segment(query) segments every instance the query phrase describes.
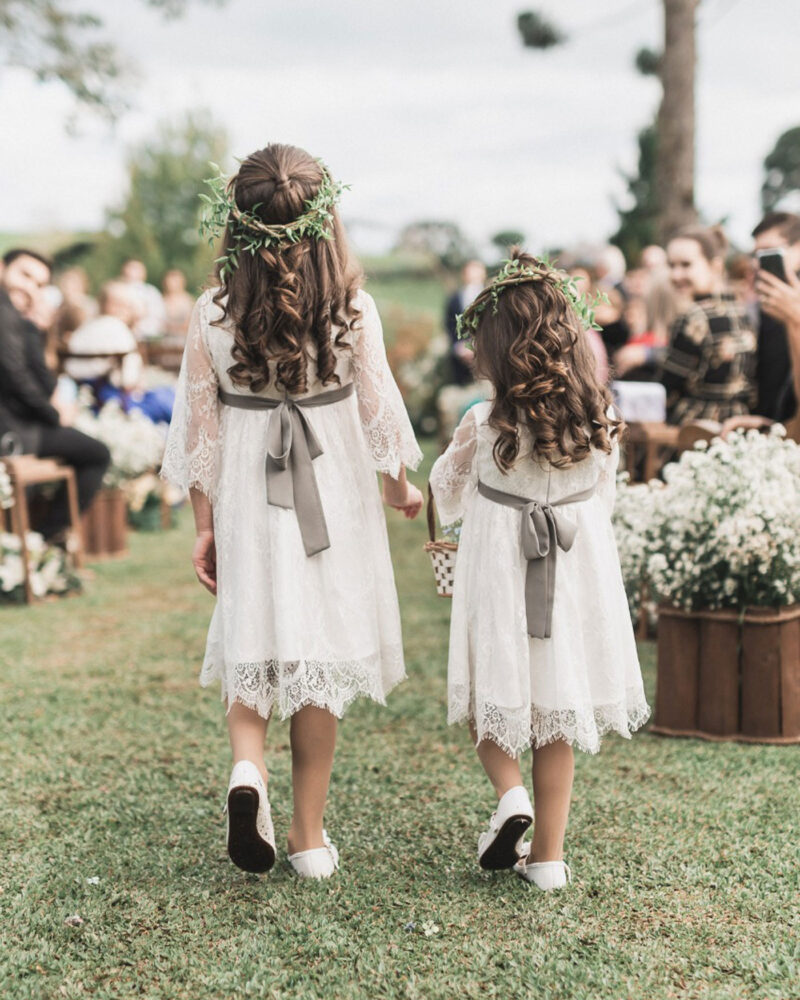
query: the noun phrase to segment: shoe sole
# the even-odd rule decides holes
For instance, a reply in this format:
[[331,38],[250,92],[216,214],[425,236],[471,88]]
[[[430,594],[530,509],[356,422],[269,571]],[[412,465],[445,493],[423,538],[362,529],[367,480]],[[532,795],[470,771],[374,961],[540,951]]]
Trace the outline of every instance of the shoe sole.
[[257,789],[249,787],[237,787],[230,792],[227,799],[229,827],[227,848],[231,861],[242,870],[253,873],[262,873],[271,869],[275,862],[275,849],[261,837],[257,828],[257,819],[259,799]]
[[480,867],[486,870],[498,870],[512,868],[519,859],[515,849],[519,840],[529,828],[532,822],[531,817],[524,815],[515,815],[508,818],[501,827],[494,841],[480,857],[479,862]]

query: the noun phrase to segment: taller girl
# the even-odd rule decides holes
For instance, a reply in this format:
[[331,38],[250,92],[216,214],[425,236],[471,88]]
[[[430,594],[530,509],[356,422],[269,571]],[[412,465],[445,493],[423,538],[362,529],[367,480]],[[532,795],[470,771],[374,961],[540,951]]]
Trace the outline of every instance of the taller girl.
[[[485,869],[511,868],[544,890],[562,887],[570,876],[562,855],[573,781],[573,746],[596,753],[603,734],[612,729],[626,736],[649,716],[610,517],[614,502],[619,423],[611,415],[609,393],[596,382],[594,361],[580,316],[587,309],[566,277],[530,255],[516,254],[492,284],[476,299],[461,319],[474,341],[476,370],[493,384],[494,398],[467,411],[450,445],[432,469],[431,482],[443,524],[463,518],[454,585],[448,677],[449,721],[469,721],[479,757],[500,801],[487,829],[478,840],[478,861]],[[533,810],[520,774],[519,755],[528,747],[533,747],[533,784],[536,818],[532,844],[523,846],[521,836],[533,821]]]
[[383,501],[413,518],[420,511],[422,495],[406,481],[404,466],[416,467],[421,457],[402,401],[387,364],[380,320],[372,298],[360,289],[360,273],[352,257],[335,206],[340,190],[321,163],[299,148],[274,144],[248,156],[230,182],[214,184],[207,227],[225,232],[216,288],[203,293],[194,307],[161,474],[190,490],[197,532],[193,560],[198,578],[216,597],[200,679],[203,687],[220,680],[234,762],[227,798],[229,855],[235,864],[248,871],[267,871],[275,861],[275,843],[268,801],[264,747],[267,724],[273,710],[290,719],[294,808],[288,836],[289,860],[300,875],[326,878],[338,865],[338,853],[322,826],[333,759],[337,720],[357,695],[384,702],[387,692],[404,677],[399,611],[375,470],[383,474]]

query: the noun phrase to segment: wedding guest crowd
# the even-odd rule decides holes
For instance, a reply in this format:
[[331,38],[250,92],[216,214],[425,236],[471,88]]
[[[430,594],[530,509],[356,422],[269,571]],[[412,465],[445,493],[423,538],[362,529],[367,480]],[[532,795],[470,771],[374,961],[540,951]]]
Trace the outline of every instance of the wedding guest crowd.
[[[732,252],[720,227],[692,227],[675,234],[666,246],[648,245],[629,268],[617,246],[562,252],[558,261],[590,300],[601,294],[594,313],[600,331],[585,331],[595,356],[597,377],[622,389],[622,383],[659,383],[666,392],[666,409],[662,418],[673,425],[700,419],[760,426],[765,420],[785,422],[793,435],[800,436],[797,401],[800,396],[800,216],[785,212],[770,212],[754,227],[752,252]],[[444,325],[449,336],[452,383],[465,387],[474,379],[471,351],[456,336],[456,316],[475,298],[485,283],[486,271],[480,261],[470,261],[463,269],[460,288],[448,300]],[[777,274],[760,266],[757,251],[777,251],[780,255]]]
[[[59,412],[55,397],[57,378],[46,362],[44,335],[35,320],[42,314],[43,291],[50,284],[52,265],[48,258],[32,250],[14,249],[5,254],[0,282],[0,451],[4,454],[29,453],[37,456],[59,458],[75,469],[79,509],[85,511],[99,487],[110,461],[110,454],[105,445],[70,426],[68,416]],[[48,537],[67,525],[68,519],[65,499],[51,505],[47,522],[36,527]]]
[[[84,387],[96,410],[113,399],[127,412],[137,409],[157,424],[170,422],[175,394],[172,384],[149,384],[144,360],[148,343],[156,338],[182,343],[185,339],[193,303],[182,272],[172,269],[164,277],[164,295],[148,281],[142,261],[126,260],[117,279],[104,283],[96,299],[90,295],[88,274],[80,267],[64,269],[54,285],[52,261],[35,250],[20,248],[5,253],[0,274],[0,455],[27,454],[58,459],[75,468],[80,511],[86,510],[101,484],[111,458],[106,446],[71,426],[78,409],[78,391]],[[37,529],[51,537],[68,523],[67,505],[59,497]]]

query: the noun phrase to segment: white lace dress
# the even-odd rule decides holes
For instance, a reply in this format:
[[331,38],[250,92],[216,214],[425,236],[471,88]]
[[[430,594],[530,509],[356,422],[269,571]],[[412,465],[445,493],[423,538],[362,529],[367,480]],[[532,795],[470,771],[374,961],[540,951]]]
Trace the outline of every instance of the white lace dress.
[[[521,456],[508,476],[501,473],[491,456],[496,434],[487,424],[491,403],[482,403],[467,411],[447,451],[437,460],[430,476],[441,522],[447,526],[463,517],[454,582],[448,675],[448,718],[451,723],[474,720],[478,739],[490,738],[511,755],[561,739],[591,753],[598,751],[603,733],[613,730],[627,737],[649,717],[610,516],[613,510],[618,448],[609,455],[597,451],[570,469],[558,469],[531,457],[531,437],[522,430]],[[528,635],[525,598],[526,561],[521,548],[521,511],[485,498],[477,490],[478,479],[498,491],[553,503],[598,485],[591,499],[556,507],[558,514],[578,525],[570,551],[558,551],[550,638],[533,638]]]
[[[204,687],[220,680],[223,703],[241,702],[267,718],[275,707],[283,718],[310,704],[325,708],[339,717],[356,696],[368,696],[383,704],[388,691],[405,677],[399,611],[376,470],[397,477],[401,466],[416,467],[421,457],[400,393],[388,368],[379,315],[371,296],[359,291],[356,305],[362,312],[359,328],[345,335],[353,350],[337,350],[337,372],[343,385],[353,381],[356,391],[346,399],[302,411],[323,449],[313,462],[331,547],[307,558],[295,511],[267,504],[265,467],[268,423],[279,411],[241,409],[218,403],[218,390],[248,392],[230,381],[232,334],[230,327],[213,325],[222,315],[209,290],[200,297],[193,311],[162,468],[162,476],[186,489],[193,487],[206,494],[212,502],[217,560],[217,601],[210,625],[200,682]],[[319,384],[314,363],[309,366],[309,397],[337,387]],[[272,385],[260,395],[282,398]]]

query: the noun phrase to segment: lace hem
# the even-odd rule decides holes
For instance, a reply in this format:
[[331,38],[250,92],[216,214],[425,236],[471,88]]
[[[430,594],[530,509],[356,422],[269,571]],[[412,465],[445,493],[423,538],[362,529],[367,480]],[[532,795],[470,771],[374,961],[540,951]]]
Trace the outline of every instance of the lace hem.
[[558,740],[562,740],[592,755],[599,751],[602,737],[613,731],[627,739],[645,723],[650,715],[650,708],[640,690],[631,690],[623,701],[611,704],[570,709],[546,709],[532,704],[529,710],[509,711],[489,703],[484,704],[478,718],[466,699],[455,698],[456,705],[447,713],[449,724],[468,722],[475,723],[479,742],[489,738],[508,754],[517,757],[530,747],[537,748]]
[[285,719],[309,704],[322,708],[341,718],[351,703],[358,697],[367,697],[384,706],[389,692],[406,677],[401,653],[389,657],[376,655],[360,660],[330,662],[313,660],[281,661],[274,659],[225,665],[215,660],[206,660],[200,675],[200,686],[207,687],[219,679],[221,686],[221,700],[228,703],[227,712],[236,701],[256,711],[262,717],[268,719],[276,707],[281,718]]

